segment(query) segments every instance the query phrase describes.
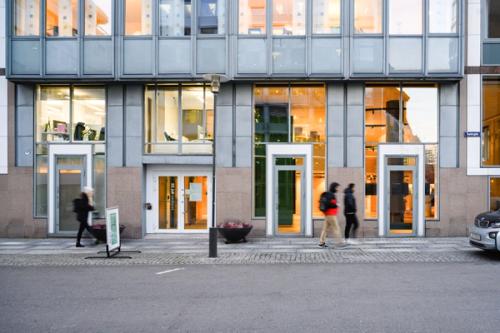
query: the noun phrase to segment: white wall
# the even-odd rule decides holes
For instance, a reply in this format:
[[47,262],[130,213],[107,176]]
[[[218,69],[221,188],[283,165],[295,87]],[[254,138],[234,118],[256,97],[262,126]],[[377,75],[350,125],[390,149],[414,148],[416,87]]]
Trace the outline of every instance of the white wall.
[[[7,120],[8,120],[7,113],[7,81],[4,75],[0,75],[0,174],[7,174],[7,168],[8,163],[7,159],[8,157],[7,132],[8,127]],[[5,22],[5,0],[0,0],[0,68],[5,68]]]

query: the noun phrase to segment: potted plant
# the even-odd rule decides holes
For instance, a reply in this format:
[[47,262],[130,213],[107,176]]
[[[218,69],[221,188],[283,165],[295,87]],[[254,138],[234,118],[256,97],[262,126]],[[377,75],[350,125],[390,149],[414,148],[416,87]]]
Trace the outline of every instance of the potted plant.
[[218,230],[221,235],[226,239],[226,244],[231,243],[236,243],[241,241],[246,243],[246,237],[251,230],[253,226],[247,223],[244,223],[237,219],[228,219],[218,226]]

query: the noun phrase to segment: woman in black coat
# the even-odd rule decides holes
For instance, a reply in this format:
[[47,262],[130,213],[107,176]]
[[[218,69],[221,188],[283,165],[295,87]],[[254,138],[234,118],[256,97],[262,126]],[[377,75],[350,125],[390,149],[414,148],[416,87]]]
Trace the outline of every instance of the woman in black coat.
[[351,233],[351,227],[352,231],[354,237],[356,237],[357,230],[359,226],[359,223],[356,214],[357,210],[355,197],[353,196],[354,190],[354,183],[350,183],[344,191],[344,213],[346,220],[345,231],[344,235],[347,242]]
[[93,188],[85,187],[83,192],[81,193],[80,198],[74,200],[74,210],[77,216],[77,220],[80,224],[77,236],[76,247],[85,247],[81,243],[81,239],[83,232],[85,229],[92,234],[90,226],[88,224],[88,220],[89,212],[94,211],[93,194]]

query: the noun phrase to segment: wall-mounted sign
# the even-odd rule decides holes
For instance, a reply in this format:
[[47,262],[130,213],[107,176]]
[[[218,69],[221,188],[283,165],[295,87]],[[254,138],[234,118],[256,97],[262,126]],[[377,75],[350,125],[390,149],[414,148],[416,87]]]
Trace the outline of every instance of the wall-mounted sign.
[[481,133],[476,131],[465,131],[464,133],[464,137],[468,138],[469,137],[480,137],[481,135]]
[[192,202],[198,202],[202,201],[202,184],[200,183],[190,183],[189,190],[189,201]]

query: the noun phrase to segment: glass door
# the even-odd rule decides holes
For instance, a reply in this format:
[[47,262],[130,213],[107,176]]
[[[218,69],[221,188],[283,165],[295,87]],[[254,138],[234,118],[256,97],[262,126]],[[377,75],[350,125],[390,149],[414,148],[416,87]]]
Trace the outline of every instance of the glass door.
[[417,207],[417,197],[416,167],[408,166],[392,166],[387,168],[387,178],[386,213],[387,211],[386,219],[387,223],[386,234],[390,236],[412,236],[416,235]]
[[184,230],[206,230],[208,226],[208,216],[207,211],[208,199],[207,176],[188,176],[184,178],[184,222]]
[[158,195],[158,206],[159,212],[158,225],[158,229],[163,230],[176,230],[178,227],[178,177],[172,176],[160,176],[158,179],[159,188]]

